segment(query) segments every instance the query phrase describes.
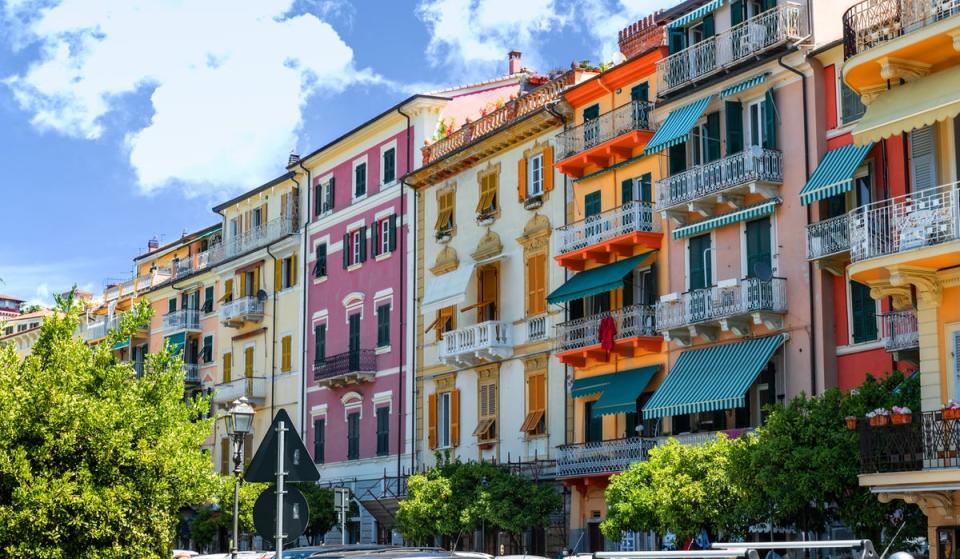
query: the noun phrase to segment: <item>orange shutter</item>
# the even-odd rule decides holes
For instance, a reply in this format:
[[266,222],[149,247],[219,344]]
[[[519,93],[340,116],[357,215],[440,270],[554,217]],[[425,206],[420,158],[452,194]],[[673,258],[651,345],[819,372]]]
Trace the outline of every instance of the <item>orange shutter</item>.
[[246,378],[253,378],[253,368],[254,348],[252,347],[244,349],[245,369],[244,373]]
[[231,466],[232,443],[229,438],[221,439],[220,474],[224,475],[229,475],[232,469]]
[[456,448],[459,444],[460,433],[459,430],[459,407],[460,391],[456,389],[451,392],[451,409],[450,430],[451,446]]
[[435,449],[437,446],[437,394],[428,394],[428,445],[430,449]]
[[228,352],[223,355],[223,369],[222,374],[224,383],[227,383],[231,381],[232,365],[232,353]]
[[276,292],[281,290],[282,286],[282,273],[283,259],[275,259],[274,262],[275,266],[274,275],[274,291]]
[[260,289],[261,282],[260,284],[260,268],[259,266],[253,270],[253,291],[250,295],[255,297]]
[[246,287],[245,274],[238,274],[237,278],[239,285],[239,298],[243,298],[247,296]]
[[533,316],[535,307],[534,300],[535,284],[534,263],[535,257],[531,257],[526,260],[525,267],[527,285],[526,292],[527,296],[526,303],[526,316]]
[[295,286],[297,282],[297,275],[298,277],[297,268],[297,255],[293,254],[290,258],[291,263],[290,266],[290,285]]
[[537,405],[536,409],[541,410],[545,410],[546,390],[545,384],[546,374],[536,375],[536,385]]
[[534,262],[534,276],[536,280],[534,298],[534,313],[539,314],[545,312],[546,284],[546,269],[545,271],[546,255],[542,253],[537,255],[533,258]]
[[525,157],[522,157],[518,162],[518,201],[522,203],[526,200],[526,195],[527,189],[526,184],[527,162]]
[[548,192],[552,191],[554,184],[553,151],[553,146],[548,146],[544,149],[543,156],[543,188],[544,192]]

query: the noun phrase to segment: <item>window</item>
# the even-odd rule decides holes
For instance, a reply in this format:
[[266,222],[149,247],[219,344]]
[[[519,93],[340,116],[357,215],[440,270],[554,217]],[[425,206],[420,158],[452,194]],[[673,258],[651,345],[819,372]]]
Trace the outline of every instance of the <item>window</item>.
[[253,227],[258,227],[262,224],[263,220],[263,213],[261,207],[257,207],[252,210],[252,219]]
[[318,419],[314,419],[314,462],[318,464],[324,463],[325,424],[325,418],[320,418]]
[[436,342],[442,340],[443,334],[452,331],[456,329],[456,306],[450,306],[438,310],[436,320],[426,329],[425,333],[429,331],[434,328],[436,332]]
[[213,362],[213,335],[206,335],[203,339],[203,343],[201,353],[203,363],[208,364]]
[[326,243],[322,243],[316,246],[316,258],[314,268],[314,277],[319,278],[327,276],[327,247]]
[[532,436],[545,434],[546,430],[545,426],[546,388],[545,382],[546,378],[546,373],[529,374],[526,380],[527,394],[527,414],[521,426],[520,431]]
[[599,143],[600,131],[599,124],[600,108],[598,103],[587,107],[583,111],[583,126],[584,146],[588,148],[593,146]]
[[207,286],[204,290],[204,301],[202,309],[204,313],[209,313],[213,312],[214,304],[214,286]]
[[584,412],[584,442],[598,442],[603,440],[602,423],[602,417],[597,417],[592,411],[596,401],[584,402],[583,408]]
[[384,304],[377,307],[377,347],[386,347],[390,345],[390,304]]
[[854,203],[857,208],[862,207],[872,203],[872,181],[869,173],[864,170],[856,173],[854,180]]
[[651,173],[647,173],[642,176],[624,180],[621,184],[621,205],[635,201],[639,201],[647,203],[652,203],[652,178]]
[[343,267],[346,268],[353,265],[361,263],[366,260],[366,227],[361,228],[345,234],[343,240]]
[[485,173],[480,175],[479,180],[480,194],[476,212],[480,217],[489,217],[495,214],[498,208],[497,192],[498,190],[499,174],[495,172]]
[[877,322],[877,303],[870,295],[870,288],[865,284],[850,280],[850,306],[851,328],[851,337],[854,344],[875,341],[878,333]]
[[367,191],[367,164],[364,162],[357,164],[354,168],[354,198],[359,198],[365,196]]
[[[480,322],[490,321],[499,319],[499,267],[495,264],[477,268],[477,302],[475,305],[477,312],[477,321]],[[461,309],[461,312],[468,310],[472,307],[469,306]]]
[[389,412],[390,410],[388,406],[381,406],[376,409],[376,426],[377,456],[386,456],[389,452]]
[[438,233],[450,233],[453,229],[455,225],[454,212],[455,189],[450,188],[439,192],[437,196],[438,208],[438,214],[437,221],[435,225],[435,231]]
[[349,316],[348,333],[349,367],[348,371],[358,371],[360,365],[359,361],[360,345],[360,314],[356,313]]
[[176,312],[177,308],[177,301],[176,297],[173,297],[168,299],[168,313],[172,313]]
[[292,336],[288,335],[281,338],[281,372],[289,372],[292,367],[291,360],[292,362]]
[[318,183],[315,188],[314,213],[318,216],[331,212],[334,208],[335,184],[335,178],[331,177],[326,183]]
[[692,290],[705,288],[713,285],[712,276],[712,264],[710,259],[712,255],[711,239],[709,234],[689,238],[688,243],[688,273],[689,289]]
[[383,184],[388,184],[394,181],[396,177],[396,150],[392,147],[383,152],[382,156],[383,174]]
[[231,382],[232,366],[232,353],[227,352],[222,355],[222,370],[223,382],[227,383]]
[[752,278],[769,279],[772,275],[771,222],[769,216],[755,221],[748,222],[745,227],[746,247],[746,270],[745,277]]
[[224,283],[224,293],[222,301],[226,303],[231,302],[233,298],[233,279],[227,279]]
[[484,381],[479,386],[479,414],[477,427],[472,434],[481,442],[488,441],[492,441],[496,439],[497,398],[498,387],[495,381]]
[[360,413],[357,411],[348,413],[347,418],[347,460],[353,460],[359,459],[360,435],[359,425]]
[[279,291],[290,288],[296,285],[296,254],[289,257],[275,260],[274,290]]
[[314,326],[314,360],[315,366],[322,365],[325,361],[326,324],[319,324]]
[[527,179],[527,198],[543,195],[544,179],[543,154],[540,153],[528,158],[527,165],[528,174]]
[[652,264],[649,268],[634,270],[624,278],[623,299],[623,307],[635,305],[645,305],[654,306],[658,300],[657,285],[657,279],[656,264]]
[[600,190],[586,194],[584,201],[584,217],[589,218],[600,214],[602,210],[602,195]]
[[776,109],[772,90],[767,90],[763,98],[750,103],[747,112],[747,145],[769,149],[776,149]]
[[841,77],[839,80],[840,96],[840,104],[841,122],[846,125],[858,120],[865,114],[866,108],[859,96],[854,90],[845,84]]
[[526,289],[527,297],[526,314],[528,317],[543,314],[546,310],[546,253],[538,253],[528,257],[526,261]]
[[375,257],[382,254],[386,254],[396,250],[396,239],[397,215],[392,215],[377,222],[372,223],[370,227],[371,241],[371,251]]
[[693,165],[700,165],[720,159],[720,121],[719,112],[714,112],[707,115],[705,120],[695,126],[690,133],[690,138],[689,142],[690,150],[690,158]]
[[246,378],[252,378],[254,370],[254,347],[248,347],[244,349],[244,373]]
[[453,412],[453,392],[446,392],[437,395],[437,442],[436,446],[440,448],[448,448],[452,446],[452,434],[451,423]]

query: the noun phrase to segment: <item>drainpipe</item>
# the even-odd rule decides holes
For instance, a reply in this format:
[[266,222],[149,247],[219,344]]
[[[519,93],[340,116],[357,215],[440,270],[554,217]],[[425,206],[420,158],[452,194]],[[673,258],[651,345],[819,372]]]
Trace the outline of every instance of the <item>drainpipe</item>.
[[[274,292],[271,297],[272,301],[272,314],[271,341],[272,347],[270,367],[271,393],[271,422],[275,416],[276,403],[275,386],[276,352],[276,307],[278,294],[276,285],[274,285]],[[272,272],[275,268],[276,257],[271,251],[270,244],[266,248],[268,254],[271,258],[271,263],[273,267],[268,269]],[[294,181],[299,188],[299,183],[294,179]]]
[[[778,64],[783,68],[799,76],[801,81],[803,110],[803,142],[805,179],[809,181],[810,175],[809,146],[809,117],[807,85],[804,73],[796,68],[786,64],[783,59],[789,53],[785,53],[778,58]],[[810,319],[810,337],[811,341],[810,354],[810,370],[811,394],[817,394],[816,364],[817,345],[815,311],[814,299],[811,293],[808,297],[808,307]],[[811,286],[815,267],[813,261],[808,261],[808,275],[811,279]],[[811,207],[807,204],[806,211],[806,219],[808,226],[811,222]],[[802,39],[792,46],[791,51],[799,51],[798,44],[805,39]]]
[[301,365],[300,408],[300,433],[302,437],[306,431],[306,399],[307,367],[308,363],[307,356],[307,344],[309,328],[308,311],[308,288],[310,280],[310,274],[307,265],[309,242],[307,231],[307,226],[312,215],[311,196],[313,188],[311,171],[304,166],[302,159],[298,159],[298,166],[305,171],[307,176],[306,187],[306,203],[302,229],[303,233],[303,246],[301,258],[304,268],[302,287],[302,300],[303,332],[301,344]]
[[[410,226],[406,224],[406,211],[404,186],[406,181],[400,180],[400,226],[395,234],[398,234],[397,244],[400,256],[398,259],[400,272],[399,295],[399,324],[401,341],[399,350],[398,395],[397,434],[397,466],[398,490],[402,468],[402,460],[404,436],[403,432],[404,416],[404,397],[405,348],[407,343],[405,314],[406,308],[405,304],[406,298],[404,289],[407,267],[405,253],[406,248],[404,226],[410,232]],[[406,172],[410,172],[412,168],[412,127],[410,115],[403,112],[402,107],[398,107],[396,111],[406,119]]]

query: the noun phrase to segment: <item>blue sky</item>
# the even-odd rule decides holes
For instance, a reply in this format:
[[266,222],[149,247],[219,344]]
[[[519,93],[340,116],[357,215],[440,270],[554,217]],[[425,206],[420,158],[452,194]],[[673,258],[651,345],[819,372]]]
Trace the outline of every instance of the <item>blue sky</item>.
[[0,0],[0,203],[4,233],[0,239],[0,292],[49,303],[52,294],[76,285],[99,292],[107,279],[130,276],[133,257],[142,252],[150,236],[166,241],[218,221],[211,206],[280,174],[289,151],[308,152],[413,93],[504,74],[508,50],[521,49],[525,66],[544,71],[582,59],[609,60],[615,48],[617,30],[665,4],[664,0],[311,0]]

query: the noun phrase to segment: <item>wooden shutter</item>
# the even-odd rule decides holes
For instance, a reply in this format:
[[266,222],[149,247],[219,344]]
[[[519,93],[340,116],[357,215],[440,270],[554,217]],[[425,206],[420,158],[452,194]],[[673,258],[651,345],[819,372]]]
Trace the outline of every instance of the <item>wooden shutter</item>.
[[259,291],[261,286],[260,268],[258,265],[253,271],[253,283],[252,281],[253,289],[250,295],[255,297]]
[[244,350],[244,374],[246,378],[252,378],[253,374],[254,347],[249,347]]
[[297,256],[295,253],[290,256],[290,261],[289,282],[291,287],[297,285],[297,275],[298,277],[297,268]]
[[744,276],[749,278],[761,276],[760,271],[771,272],[772,259],[771,252],[771,223],[769,217],[749,222],[745,227],[747,255],[747,269]]
[[766,11],[773,8],[777,6],[777,0],[761,0],[761,10]]
[[545,298],[546,294],[545,277],[545,264],[546,256],[542,252],[529,257],[526,262],[527,266],[527,316],[534,316],[545,312]]
[[728,156],[743,151],[743,112],[742,103],[735,101],[725,101],[724,107],[726,126],[726,143]]
[[674,54],[682,50],[686,47],[686,41],[685,30],[682,28],[672,28],[668,30],[668,44],[669,54]]
[[282,338],[281,345],[281,371],[286,372],[291,371],[291,350],[292,340],[291,336],[286,336]]
[[395,251],[397,246],[397,216],[398,215],[394,214],[389,217],[389,248],[390,252]]
[[521,157],[518,163],[518,177],[517,188],[518,200],[521,204],[526,200],[527,188],[527,161],[525,157]]
[[450,432],[451,446],[455,447],[459,446],[460,434],[459,410],[460,406],[460,393],[459,389],[451,390],[450,397]]
[[652,194],[652,177],[651,173],[644,173],[639,179],[639,199],[644,202],[649,203],[653,203]]
[[705,40],[715,35],[715,26],[714,15],[711,13],[703,17],[701,25],[702,30],[703,34],[703,39]]
[[586,194],[584,201],[584,217],[587,218],[600,214],[602,210],[602,192],[598,190],[593,192]]
[[626,204],[633,201],[633,197],[634,179],[627,179],[622,181],[621,186],[621,205]]
[[716,111],[707,115],[706,123],[707,135],[707,162],[717,161],[721,156],[720,133],[720,113]]
[[221,439],[220,451],[220,473],[223,475],[229,475],[232,469],[231,467],[232,441],[228,438]]
[[543,152],[542,171],[543,169],[543,191],[548,192],[552,191],[554,187],[554,149],[552,145],[548,145]]
[[228,384],[231,380],[232,370],[232,353],[227,352],[223,354],[222,361],[223,361],[222,370],[223,382]]
[[366,236],[366,228],[362,227],[356,232],[359,236],[359,246],[360,250],[359,261],[362,262],[366,261],[367,257]]
[[177,300],[175,297],[171,297],[173,298],[168,299],[168,313],[172,313],[176,311],[177,307]]
[[744,4],[742,0],[735,0],[730,4],[731,16],[731,27],[740,24],[744,19]]
[[346,233],[343,237],[342,248],[342,266],[345,270],[349,266],[350,242],[350,234]]
[[282,289],[282,281],[283,259],[275,259],[274,262],[274,291],[277,292]]
[[767,149],[777,149],[776,135],[777,131],[776,120],[776,107],[774,99],[773,88],[766,90],[764,105],[764,138],[763,147]]
[[243,298],[247,296],[247,292],[246,290],[247,286],[247,282],[245,280],[245,273],[241,273],[236,276],[238,281],[239,289],[239,298]]
[[855,281],[850,281],[851,306],[853,327],[851,335],[854,343],[859,343],[876,340],[877,336],[876,302],[870,295],[870,287]]
[[911,169],[913,176],[912,191],[917,192],[937,186],[936,144],[933,126],[927,126],[922,128],[911,131],[909,135],[911,162]]
[[317,182],[314,187],[314,212],[315,216],[319,216],[323,211],[324,200],[322,198],[323,191],[322,187],[322,183]]
[[437,448],[437,394],[428,394],[428,445],[431,450]]

